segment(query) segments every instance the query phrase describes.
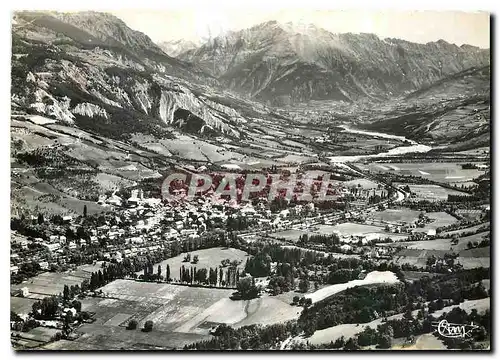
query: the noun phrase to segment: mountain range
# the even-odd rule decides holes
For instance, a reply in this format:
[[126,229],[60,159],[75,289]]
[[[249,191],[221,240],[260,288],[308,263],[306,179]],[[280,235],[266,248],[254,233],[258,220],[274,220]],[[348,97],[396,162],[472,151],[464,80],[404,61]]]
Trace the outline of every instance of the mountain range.
[[117,17],[104,13],[15,12],[12,21],[11,95],[11,126],[12,208],[36,212],[42,209],[50,213],[78,213],[85,203],[90,211],[102,211],[95,196],[142,182],[159,180],[172,166],[194,171],[201,166],[224,167],[228,164],[246,169],[315,162],[333,155],[348,155],[376,151],[370,143],[354,142],[347,136],[348,144],[339,139],[328,145],[316,141],[346,122],[357,126],[401,135],[454,149],[483,146],[489,141],[490,87],[489,51],[469,46],[456,46],[442,41],[426,44],[416,44],[394,39],[382,39],[370,34],[333,34],[313,26],[305,30],[295,28],[292,24],[264,23],[245,30],[227,33],[196,47],[182,41],[157,45],[146,35],[129,27]]
[[[92,12],[70,13],[44,12],[21,12],[15,14],[12,31],[12,106],[53,117],[66,123],[75,123],[82,128],[94,130],[109,136],[122,137],[135,131],[147,132],[164,131],[167,126],[173,126],[193,133],[219,133],[238,138],[240,134],[237,124],[243,117],[236,109],[213,100],[217,97],[225,99],[225,104],[231,103],[235,97],[230,94],[225,94],[218,80],[195,66],[169,56],[147,36],[128,27],[119,19],[109,14]],[[260,104],[248,103],[243,111],[259,114]]]
[[351,102],[361,99],[381,100],[410,93],[452,74],[471,68],[489,65],[490,51],[468,45],[458,46],[441,40],[425,44],[419,44],[397,39],[381,39],[372,34],[334,34],[313,25],[300,29],[291,23],[283,24],[271,21],[239,31],[232,31],[217,37],[196,48],[179,54],[178,58],[195,64],[233,90],[259,100],[279,105],[314,100],[339,100]]

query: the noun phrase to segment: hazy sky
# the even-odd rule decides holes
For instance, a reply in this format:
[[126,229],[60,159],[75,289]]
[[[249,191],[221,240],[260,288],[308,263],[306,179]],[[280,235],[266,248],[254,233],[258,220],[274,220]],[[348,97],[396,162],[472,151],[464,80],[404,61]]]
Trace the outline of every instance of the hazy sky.
[[389,11],[371,10],[367,11],[355,10],[342,11],[314,10],[299,10],[295,9],[267,12],[255,9],[198,9],[147,10],[128,10],[110,11],[124,21],[132,28],[144,32],[156,42],[168,40],[185,39],[195,41],[208,38],[210,32],[213,37],[226,30],[237,30],[250,27],[265,21],[274,20],[280,22],[311,23],[335,33],[342,33],[349,32],[358,33],[362,32],[375,34],[382,38],[395,37],[414,42],[424,43],[441,39],[458,45],[467,44],[478,46],[482,48],[489,48],[490,34],[489,14],[485,12],[433,11]]

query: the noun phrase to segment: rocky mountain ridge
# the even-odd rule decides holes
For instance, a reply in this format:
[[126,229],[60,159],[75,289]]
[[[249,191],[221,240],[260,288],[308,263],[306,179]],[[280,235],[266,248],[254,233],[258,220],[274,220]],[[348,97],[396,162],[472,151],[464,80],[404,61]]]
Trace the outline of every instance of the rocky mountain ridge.
[[[225,94],[217,80],[196,68],[167,55],[144,34],[130,29],[122,21],[111,15],[91,12],[71,13],[22,12],[15,14],[12,37],[13,48],[12,67],[12,103],[14,107],[52,117],[65,123],[74,123],[87,130],[93,130],[112,137],[126,137],[135,131],[139,132],[164,134],[166,127],[177,127],[186,132],[207,136],[220,134],[237,138],[241,136],[240,122],[246,121],[241,113],[230,105],[234,101],[241,104],[233,95]],[[250,103],[244,106],[244,111],[259,115],[261,106]],[[214,99],[225,98],[224,105]]]
[[424,44],[419,44],[397,39],[381,39],[373,34],[334,34],[313,25],[298,29],[291,24],[280,24],[274,20],[240,31],[230,31],[211,40],[201,46],[178,55],[180,59],[196,64],[236,91],[273,104],[287,104],[299,101],[318,100],[339,100],[352,102],[361,99],[381,100],[412,92],[450,75],[472,67],[489,65],[490,51],[468,45],[458,46],[441,40]]

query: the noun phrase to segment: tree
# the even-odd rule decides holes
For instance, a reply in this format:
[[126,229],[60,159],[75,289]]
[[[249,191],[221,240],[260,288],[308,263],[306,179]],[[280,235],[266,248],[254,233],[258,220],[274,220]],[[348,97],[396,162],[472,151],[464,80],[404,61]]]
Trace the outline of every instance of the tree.
[[356,338],[350,338],[345,344],[344,349],[347,350],[351,351],[354,350],[359,350],[359,347],[358,342]]
[[35,302],[32,306],[32,311],[35,318],[51,319],[55,316],[58,310],[58,305],[59,305],[57,297],[53,296],[45,298],[40,302],[40,301]]
[[13,311],[11,309],[10,316],[10,321],[19,322],[19,321],[23,321],[23,319]]
[[391,338],[387,335],[383,335],[380,337],[379,346],[381,348],[386,349],[391,347]]
[[168,264],[167,263],[166,272],[166,278],[167,282],[170,282],[171,281],[170,274],[170,268]]
[[69,293],[69,289],[68,285],[64,285],[63,296],[64,300],[69,300],[70,296]]
[[305,279],[301,279],[299,283],[299,291],[303,293],[307,292],[309,289],[309,281]]
[[253,278],[247,277],[244,278],[240,280],[237,284],[237,289],[242,299],[251,299],[257,297],[259,292],[253,280]]
[[160,281],[161,276],[161,272],[162,270],[161,265],[158,265],[157,270],[158,281],[159,279]]
[[87,217],[87,206],[85,203],[83,210],[83,216],[86,217]]
[[152,331],[153,327],[153,321],[149,320],[145,322],[143,329],[144,332],[148,332]]
[[72,303],[72,307],[76,309],[75,310],[78,312],[81,312],[82,305],[80,301],[76,300],[75,299]]
[[129,321],[127,327],[128,330],[133,330],[137,328],[138,322],[134,319],[133,319]]
[[194,255],[192,261],[193,264],[197,264],[199,260],[199,259],[198,255]]
[[44,222],[44,218],[43,214],[39,213],[38,216],[37,220],[38,224],[43,224]]
[[299,303],[300,298],[298,297],[300,296],[294,296],[293,299],[293,304],[295,304]]

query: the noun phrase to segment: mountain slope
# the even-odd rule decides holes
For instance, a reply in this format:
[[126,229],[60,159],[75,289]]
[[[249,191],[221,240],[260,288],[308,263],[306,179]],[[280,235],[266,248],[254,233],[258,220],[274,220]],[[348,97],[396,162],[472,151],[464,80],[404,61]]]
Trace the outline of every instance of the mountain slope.
[[236,161],[243,166],[270,166],[269,157],[299,153],[295,148],[283,144],[283,150],[266,153],[260,148],[251,146],[278,120],[278,115],[259,103],[237,97],[220,89],[216,79],[164,53],[144,35],[133,31],[115,18],[105,14],[87,13],[53,16],[49,13],[14,13],[12,25],[11,92],[11,125],[12,207],[17,213],[36,214],[40,210],[48,213],[69,214],[80,213],[86,204],[90,213],[106,209],[97,203],[97,196],[145,181],[160,182],[165,172],[172,167],[196,169],[202,164],[218,169],[226,163]]
[[470,46],[457,47],[442,40],[426,44],[418,44],[396,39],[380,39],[372,34],[333,34],[312,25],[305,30],[299,29],[290,24],[282,24],[272,21],[243,30],[222,35],[196,49],[180,54],[179,58],[198,65],[218,78],[233,89],[261,100],[276,103],[327,99],[353,101],[363,98],[382,99],[411,92],[451,74],[476,66],[489,65],[489,51]]
[[[144,34],[129,29],[122,21],[111,15],[91,12],[65,14],[35,12],[15,13],[12,38],[13,49],[12,66],[12,99],[14,107],[54,118],[68,124],[74,124],[84,129],[115,138],[129,138],[132,133],[139,132],[163,136],[169,127],[178,128],[189,133],[207,136],[223,135],[237,138],[241,137],[241,123],[245,118],[232,105],[234,96],[215,90],[220,85],[214,78],[199,70],[167,55]],[[243,107],[245,112],[259,107],[250,103]],[[223,104],[212,99],[218,97],[226,100]],[[262,115],[261,111],[253,110],[251,114],[258,116]]]
[[490,66],[469,69],[459,73],[449,76],[426,87],[407,95],[396,109],[378,116],[369,123],[362,126],[366,128],[381,131],[385,131],[419,140],[425,140],[448,145],[453,148],[458,148],[463,144],[474,147],[489,146],[490,120]]

